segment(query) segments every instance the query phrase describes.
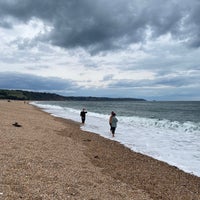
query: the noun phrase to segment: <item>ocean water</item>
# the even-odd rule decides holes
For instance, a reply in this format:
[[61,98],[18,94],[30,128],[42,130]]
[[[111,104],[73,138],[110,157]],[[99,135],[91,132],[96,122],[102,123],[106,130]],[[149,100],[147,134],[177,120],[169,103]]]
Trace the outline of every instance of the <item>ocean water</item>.
[[[86,124],[81,126],[82,130],[96,133],[111,140],[115,140],[126,146],[132,150],[152,157],[177,167],[182,170],[200,177],[200,102],[171,102],[125,101],[47,101],[33,102],[32,104],[55,116],[81,122],[80,117],[80,112],[82,108],[86,108],[88,112],[86,118]],[[108,122],[111,111],[115,111],[117,115],[118,121],[115,137],[113,138],[111,135]]]

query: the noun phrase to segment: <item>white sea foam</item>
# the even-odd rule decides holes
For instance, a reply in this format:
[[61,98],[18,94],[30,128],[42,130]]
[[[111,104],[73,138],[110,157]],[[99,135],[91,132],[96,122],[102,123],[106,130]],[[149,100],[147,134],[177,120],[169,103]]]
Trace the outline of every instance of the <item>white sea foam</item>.
[[[181,123],[176,121],[171,121],[163,119],[162,120],[153,118],[145,118],[134,116],[129,117],[121,116],[117,116],[118,120],[119,120],[117,129],[116,130],[116,135],[113,139],[109,130],[109,125],[108,123],[109,115],[101,114],[93,112],[88,112],[86,122],[84,126],[80,126],[82,130],[96,133],[106,138],[117,141],[130,148],[131,150],[145,154],[157,159],[168,163],[168,164],[176,166],[181,169],[189,173],[191,173],[200,177],[200,170],[199,166],[200,160],[200,123],[188,122]],[[41,108],[47,112],[55,116],[64,118],[69,119],[80,122],[80,111],[76,109],[71,108],[52,105],[46,105],[38,103],[32,103]]]

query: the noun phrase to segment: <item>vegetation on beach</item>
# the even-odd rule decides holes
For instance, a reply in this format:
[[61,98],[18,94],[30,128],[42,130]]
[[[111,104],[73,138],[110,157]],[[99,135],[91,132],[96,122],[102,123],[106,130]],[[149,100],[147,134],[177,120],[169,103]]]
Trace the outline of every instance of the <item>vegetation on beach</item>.
[[17,90],[8,90],[0,89],[0,99],[17,100],[38,100],[49,101],[47,100],[58,101],[74,100],[81,101],[114,101],[112,100],[119,101],[145,101],[144,99],[130,98],[117,98],[99,97],[94,97],[88,96],[90,97],[78,96],[62,96],[54,93],[38,92],[29,91]]
[[55,94],[50,93],[34,92],[30,91],[16,90],[0,90],[0,99],[17,100],[65,100],[65,97]]

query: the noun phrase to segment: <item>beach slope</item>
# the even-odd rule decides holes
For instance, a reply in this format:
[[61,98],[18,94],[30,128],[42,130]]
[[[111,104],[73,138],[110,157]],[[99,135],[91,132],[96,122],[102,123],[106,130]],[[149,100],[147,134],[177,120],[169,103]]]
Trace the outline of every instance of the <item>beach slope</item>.
[[117,142],[103,138],[93,133],[80,131],[80,124],[67,120],[56,118],[22,101],[0,101],[0,119],[1,117],[0,140],[0,199],[10,200],[11,199],[33,199],[41,200],[45,199],[60,200],[71,199],[90,200],[94,199],[111,200],[116,200],[121,199],[126,200],[145,200],[156,199],[189,200],[191,199],[196,200],[200,199],[200,178],[184,172],[165,163],[156,160],[144,155],[133,152]]

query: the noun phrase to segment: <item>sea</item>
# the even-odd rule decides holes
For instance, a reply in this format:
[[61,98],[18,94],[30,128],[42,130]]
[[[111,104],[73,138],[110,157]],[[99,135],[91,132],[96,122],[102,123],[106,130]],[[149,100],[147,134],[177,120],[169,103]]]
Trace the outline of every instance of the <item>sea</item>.
[[[80,126],[83,131],[87,131],[98,134],[108,139],[117,141],[134,151],[138,152],[177,167],[186,172],[194,175],[200,177],[200,101],[164,101],[160,102],[156,101],[40,101],[31,103],[54,116],[72,120],[77,122],[81,122],[80,116],[80,112],[84,107],[87,111],[85,124]],[[118,120],[115,137],[112,137],[108,121],[111,111],[114,111]]]

